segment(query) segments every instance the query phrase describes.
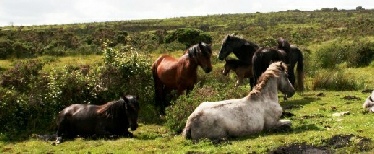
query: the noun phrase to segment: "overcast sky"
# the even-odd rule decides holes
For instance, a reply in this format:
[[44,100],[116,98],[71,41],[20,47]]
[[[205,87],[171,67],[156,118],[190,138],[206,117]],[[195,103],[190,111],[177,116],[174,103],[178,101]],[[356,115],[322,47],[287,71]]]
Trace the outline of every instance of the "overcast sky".
[[234,13],[274,12],[298,9],[304,11],[312,11],[318,9],[327,7],[331,8],[335,7],[339,9],[354,9],[358,6],[368,9],[374,9],[374,0],[0,0],[0,26],[7,26],[12,25],[21,26],[55,24],[65,24],[107,21],[117,21],[139,19],[160,19],[187,16],[202,16],[219,14]]

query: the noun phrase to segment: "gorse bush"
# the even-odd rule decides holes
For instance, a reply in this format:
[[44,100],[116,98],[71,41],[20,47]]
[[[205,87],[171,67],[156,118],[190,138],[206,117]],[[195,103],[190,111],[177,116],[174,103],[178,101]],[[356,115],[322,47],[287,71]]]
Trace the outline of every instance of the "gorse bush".
[[140,55],[132,48],[126,52],[120,52],[104,46],[103,51],[104,64],[99,64],[92,66],[86,65],[76,66],[70,65],[60,68],[55,68],[48,72],[41,72],[43,63],[33,60],[17,62],[13,68],[2,73],[0,80],[2,85],[0,89],[0,123],[0,132],[11,134],[28,133],[32,132],[35,133],[42,131],[54,132],[56,114],[61,110],[67,106],[74,103],[90,103],[99,105],[114,100],[119,99],[122,94],[138,95],[141,108],[139,120],[145,122],[153,122],[156,114],[153,108],[153,84],[150,70],[151,66],[151,62],[147,55]]
[[247,95],[250,91],[248,86],[234,87],[235,79],[231,79],[220,74],[221,69],[213,69],[213,72],[207,74],[199,73],[199,82],[196,84],[194,89],[187,95],[181,95],[176,99],[172,101],[172,105],[166,108],[166,122],[165,124],[168,129],[175,133],[181,133],[186,123],[188,117],[195,109],[200,103],[205,102],[210,102],[219,101],[227,99],[232,99],[241,98]]
[[364,85],[364,83],[358,80],[352,76],[346,73],[341,69],[337,68],[333,70],[330,69],[326,70],[322,70],[317,73],[313,79],[313,84],[312,89],[315,90],[321,90],[319,89],[328,90],[337,90],[341,91],[354,90],[362,89]]
[[346,62],[349,67],[356,67],[365,66],[369,65],[374,58],[374,42],[372,42],[365,40],[356,39],[351,42],[346,41],[339,39],[334,41],[333,41],[324,45],[318,50],[316,51],[315,55],[315,61],[318,66],[324,68],[334,68],[338,64]]

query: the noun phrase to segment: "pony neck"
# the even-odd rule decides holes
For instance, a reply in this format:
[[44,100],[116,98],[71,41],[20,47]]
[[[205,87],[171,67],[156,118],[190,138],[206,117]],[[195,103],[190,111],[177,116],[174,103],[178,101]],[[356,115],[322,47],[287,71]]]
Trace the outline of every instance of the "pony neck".
[[263,99],[270,99],[277,102],[279,101],[278,99],[278,95],[277,78],[273,77],[272,77],[267,80],[268,81],[263,81],[257,84],[255,88],[250,92],[248,96],[250,100],[251,99],[256,99],[254,100]]
[[196,70],[198,66],[198,64],[196,58],[192,57],[187,53],[189,52],[187,52],[180,58],[179,62],[180,62],[184,65],[186,69],[192,73],[196,73],[195,69]]

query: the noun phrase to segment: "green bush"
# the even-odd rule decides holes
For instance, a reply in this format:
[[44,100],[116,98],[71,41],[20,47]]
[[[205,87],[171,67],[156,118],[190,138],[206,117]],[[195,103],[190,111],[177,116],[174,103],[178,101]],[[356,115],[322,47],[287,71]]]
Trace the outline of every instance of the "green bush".
[[170,43],[176,41],[181,43],[185,45],[186,49],[187,48],[199,42],[212,43],[212,38],[208,33],[204,33],[204,32],[198,29],[186,28],[181,28],[165,36],[165,43]]
[[218,69],[208,74],[199,74],[201,75],[199,83],[195,85],[195,88],[187,95],[182,95],[173,101],[172,100],[172,105],[166,108],[166,122],[165,124],[168,129],[175,133],[181,133],[186,123],[188,117],[200,103],[207,101],[210,102],[221,101],[221,100],[241,98],[247,95],[250,91],[248,86],[234,87],[235,80],[230,79],[226,79],[229,77],[222,76]]
[[316,52],[315,61],[318,66],[324,68],[332,68],[336,67],[336,64],[340,64],[346,62],[349,67],[356,67],[365,66],[369,65],[374,58],[374,42],[369,42],[371,41],[357,39],[352,42],[345,41],[340,39],[333,41],[324,45],[318,50]]
[[53,69],[48,72],[41,72],[43,64],[37,60],[22,61],[18,63],[12,68],[2,74],[0,80],[2,85],[0,89],[0,123],[0,133],[14,134],[46,131],[55,131],[55,119],[58,112],[67,106],[74,103],[82,103],[103,104],[109,101],[118,99],[123,93],[139,96],[139,100],[141,107],[139,120],[143,122],[154,122],[156,114],[153,105],[153,83],[150,70],[151,66],[151,62],[148,55],[139,55],[130,46],[130,50],[126,52],[119,52],[110,48],[104,48],[104,64],[92,66],[78,66],[68,65],[59,69]]
[[343,70],[336,68],[334,70],[330,69],[326,70],[322,70],[318,72],[317,73],[314,77],[313,80],[313,84],[312,89],[314,90],[318,90],[322,89],[325,90],[336,90],[341,91],[362,89],[364,84],[352,76],[346,73]]

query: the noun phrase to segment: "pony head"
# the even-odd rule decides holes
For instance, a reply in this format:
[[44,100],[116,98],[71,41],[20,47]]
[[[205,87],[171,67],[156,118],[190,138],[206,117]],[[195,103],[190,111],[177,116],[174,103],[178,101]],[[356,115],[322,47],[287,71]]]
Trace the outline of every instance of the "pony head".
[[278,63],[274,63],[268,67],[271,67],[273,65],[277,67],[279,71],[278,78],[278,87],[281,92],[285,94],[286,94],[287,97],[291,97],[295,94],[295,90],[288,78],[287,69],[287,65],[285,63],[281,62],[276,62]]
[[139,105],[138,98],[137,96],[130,95],[126,95],[122,97],[125,103],[126,112],[128,120],[130,125],[128,126],[132,129],[130,130],[136,130],[136,129],[138,126],[137,120],[138,118],[139,109],[140,109]]
[[188,54],[189,58],[194,58],[197,63],[204,71],[206,73],[208,73],[212,71],[212,66],[211,61],[212,51],[211,46],[203,42],[199,42],[199,44],[193,46],[188,49]]

